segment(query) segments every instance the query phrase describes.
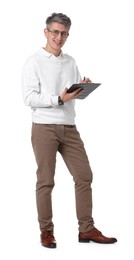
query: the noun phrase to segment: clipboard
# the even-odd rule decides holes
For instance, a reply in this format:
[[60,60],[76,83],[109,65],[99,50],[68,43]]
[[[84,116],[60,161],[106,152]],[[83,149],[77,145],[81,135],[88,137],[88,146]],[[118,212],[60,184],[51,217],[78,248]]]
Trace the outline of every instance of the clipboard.
[[77,95],[76,99],[83,99],[85,98],[91,93],[98,87],[102,84],[100,83],[94,83],[90,82],[92,83],[83,83],[73,84],[67,91],[67,93],[71,93],[78,89],[79,87],[81,92],[81,89],[85,90],[83,91],[82,92],[78,97]]

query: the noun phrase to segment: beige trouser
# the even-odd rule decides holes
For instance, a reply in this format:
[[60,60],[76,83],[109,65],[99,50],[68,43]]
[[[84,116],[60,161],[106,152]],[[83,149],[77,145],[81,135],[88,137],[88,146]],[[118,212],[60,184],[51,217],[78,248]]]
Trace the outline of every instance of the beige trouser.
[[32,128],[32,143],[35,156],[38,167],[37,172],[36,196],[38,216],[38,219],[41,231],[46,230],[53,230],[52,213],[52,201],[51,196],[52,190],[54,186],[54,179],[56,160],[56,155],[57,151],[61,154],[71,174],[72,174],[75,186],[76,210],[79,228],[79,232],[86,232],[92,229],[94,222],[92,216],[92,191],[91,187],[92,177],[92,173],[83,143],[77,130],[75,125],[61,125],[37,124],[33,123]]

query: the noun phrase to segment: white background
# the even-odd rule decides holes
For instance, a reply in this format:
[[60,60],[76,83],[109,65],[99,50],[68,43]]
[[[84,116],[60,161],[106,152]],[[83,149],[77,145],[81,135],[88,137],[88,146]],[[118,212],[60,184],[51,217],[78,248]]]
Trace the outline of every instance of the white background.
[[[0,253],[3,260],[12,259],[17,260],[31,259],[35,260],[52,259],[67,259],[71,258],[80,259],[84,258],[105,260],[118,259],[134,259],[133,244],[134,220],[133,205],[134,190],[133,192],[134,156],[134,95],[133,91],[134,85],[133,75],[134,61],[134,52],[133,27],[134,21],[132,0],[93,0],[73,1],[53,0],[49,1],[41,0],[3,0],[0,4],[0,78],[1,85],[0,112],[0,152],[1,156],[0,171]],[[76,102],[76,123],[86,148],[94,175],[93,188],[93,215],[96,227],[102,231],[105,235],[117,237],[118,243],[111,245],[101,245],[93,243],[85,244],[78,243],[78,226],[75,212],[74,183],[60,156],[58,154],[55,180],[56,184],[53,193],[53,208],[55,228],[55,235],[58,245],[56,250],[45,249],[40,244],[40,233],[37,218],[35,199],[36,165],[31,145],[31,110],[23,104],[21,90],[21,71],[26,58],[46,43],[43,33],[46,17],[53,12],[62,12],[70,16],[72,23],[69,37],[62,51],[74,56],[82,76],[89,76],[93,82],[102,82],[101,86],[87,98]]]

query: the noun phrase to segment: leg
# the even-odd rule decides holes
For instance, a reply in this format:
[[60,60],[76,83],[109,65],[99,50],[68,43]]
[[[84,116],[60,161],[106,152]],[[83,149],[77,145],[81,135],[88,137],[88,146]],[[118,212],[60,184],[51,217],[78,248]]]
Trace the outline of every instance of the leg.
[[52,125],[36,124],[33,123],[32,130],[32,143],[35,156],[38,168],[37,171],[36,197],[38,216],[41,231],[45,230],[52,231],[53,231],[52,214],[52,203],[51,198],[52,190],[54,186],[54,178],[55,170],[56,158],[56,154],[58,147],[58,142],[56,138],[55,133],[54,126]]
[[92,179],[92,173],[83,143],[77,130],[75,126],[71,128],[65,126],[64,139],[62,143],[59,148],[59,152],[60,152],[69,170],[73,177],[75,184],[76,205],[76,209],[79,227],[79,231],[82,232],[86,232],[92,229],[93,229],[94,225],[92,224],[94,224],[92,216],[92,191],[91,187]]

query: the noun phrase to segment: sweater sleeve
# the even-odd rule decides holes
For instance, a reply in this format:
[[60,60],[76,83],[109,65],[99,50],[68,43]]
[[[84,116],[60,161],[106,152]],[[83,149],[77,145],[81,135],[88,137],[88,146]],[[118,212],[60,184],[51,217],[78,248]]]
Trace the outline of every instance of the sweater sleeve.
[[22,73],[22,79],[21,83],[22,87],[22,92],[23,98],[25,105],[30,106],[33,108],[41,108],[46,107],[46,108],[58,106],[58,96],[52,96],[48,94],[43,92],[41,89],[40,82],[35,65],[32,59],[28,59],[23,68]]

